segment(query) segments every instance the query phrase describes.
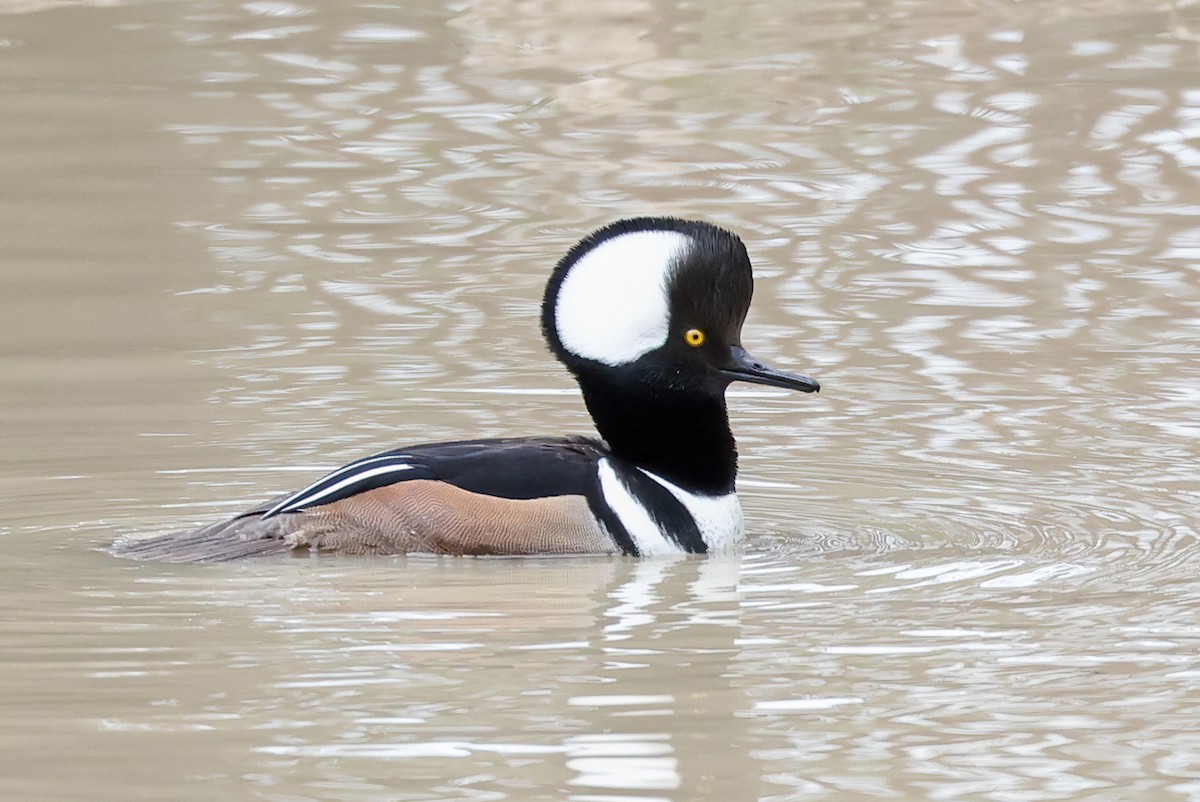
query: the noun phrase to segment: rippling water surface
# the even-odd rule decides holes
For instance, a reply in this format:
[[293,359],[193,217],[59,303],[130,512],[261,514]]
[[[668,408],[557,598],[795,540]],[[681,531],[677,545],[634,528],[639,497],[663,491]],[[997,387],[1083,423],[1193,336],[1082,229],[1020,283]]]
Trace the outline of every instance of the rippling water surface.
[[[90,4],[12,0],[0,6],[0,523],[0,796],[6,799],[519,800],[1200,800],[1200,514],[1200,13],[1192,3],[1105,2],[711,3],[617,2],[323,3],[280,0]],[[750,534],[740,557],[705,561],[329,559],[179,567],[118,562],[100,550],[113,538],[205,521],[299,484],[322,469],[387,446],[443,438],[589,431],[582,403],[540,344],[536,309],[549,267],[578,236],[618,216],[648,213],[702,216],[741,232],[757,265],[757,295],[745,337],[756,353],[822,380],[819,398],[735,388],[731,396]]]

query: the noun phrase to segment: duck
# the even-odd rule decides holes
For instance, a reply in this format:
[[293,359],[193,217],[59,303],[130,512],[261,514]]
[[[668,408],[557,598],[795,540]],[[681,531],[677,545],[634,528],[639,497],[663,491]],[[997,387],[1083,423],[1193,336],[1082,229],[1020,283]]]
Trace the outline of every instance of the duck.
[[734,549],[744,537],[745,521],[736,488],[738,454],[727,411],[726,388],[738,381],[807,393],[821,390],[813,378],[776,369],[751,356],[741,341],[753,291],[752,263],[738,235],[708,222],[667,217],[637,217],[615,221],[585,236],[558,261],[548,279],[541,307],[541,327],[549,350],[575,378],[599,436],[531,437],[429,443],[392,449],[348,463],[299,489],[202,528],[119,542],[111,550],[121,557],[178,562],[221,561],[277,554],[616,555],[639,557],[717,553]]

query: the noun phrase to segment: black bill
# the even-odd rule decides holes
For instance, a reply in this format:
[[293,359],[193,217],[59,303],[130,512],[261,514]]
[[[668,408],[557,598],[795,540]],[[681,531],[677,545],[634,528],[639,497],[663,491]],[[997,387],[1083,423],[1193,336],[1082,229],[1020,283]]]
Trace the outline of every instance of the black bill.
[[810,377],[789,373],[771,368],[753,357],[740,346],[732,346],[730,362],[720,370],[723,375],[731,381],[742,381],[806,392],[819,392],[820,384]]

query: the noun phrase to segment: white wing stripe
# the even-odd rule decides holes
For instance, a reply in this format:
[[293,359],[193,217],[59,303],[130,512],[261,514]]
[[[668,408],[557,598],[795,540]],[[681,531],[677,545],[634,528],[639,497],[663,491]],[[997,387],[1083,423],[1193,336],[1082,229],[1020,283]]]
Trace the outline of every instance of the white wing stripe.
[[[366,470],[362,469],[375,463],[390,462],[408,457],[402,455],[392,455],[365,459],[349,464],[330,473],[280,502],[265,513],[262,517],[267,518],[279,513],[290,511],[313,503],[353,483],[390,472],[409,470],[415,467],[407,463],[380,466]],[[331,485],[327,484],[345,474],[345,478]]]
[[279,505],[281,507],[301,497],[325,483],[343,474],[354,472],[363,467],[374,463],[410,458],[406,455],[398,455],[394,454],[361,459],[347,464],[325,475],[291,496]]

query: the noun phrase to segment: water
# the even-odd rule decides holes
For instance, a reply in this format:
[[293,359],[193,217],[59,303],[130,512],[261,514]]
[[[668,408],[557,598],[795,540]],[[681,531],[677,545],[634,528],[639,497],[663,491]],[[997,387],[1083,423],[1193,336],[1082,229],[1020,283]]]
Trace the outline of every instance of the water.
[[[0,542],[0,797],[7,799],[515,800],[1200,799],[1200,644],[1197,528],[1200,382],[1200,15],[1195,6],[1135,2],[650,4],[379,4],[194,1],[89,5],[9,1],[0,10]],[[122,563],[101,550],[112,539],[212,520],[371,450],[431,439],[589,431],[581,403],[538,339],[536,309],[549,267],[580,235],[617,217],[644,212],[702,217],[735,229],[747,240],[759,279],[745,342],[757,355],[822,381],[818,398],[739,388],[731,394],[750,537],[739,558],[707,560],[271,560],[224,566]]]

